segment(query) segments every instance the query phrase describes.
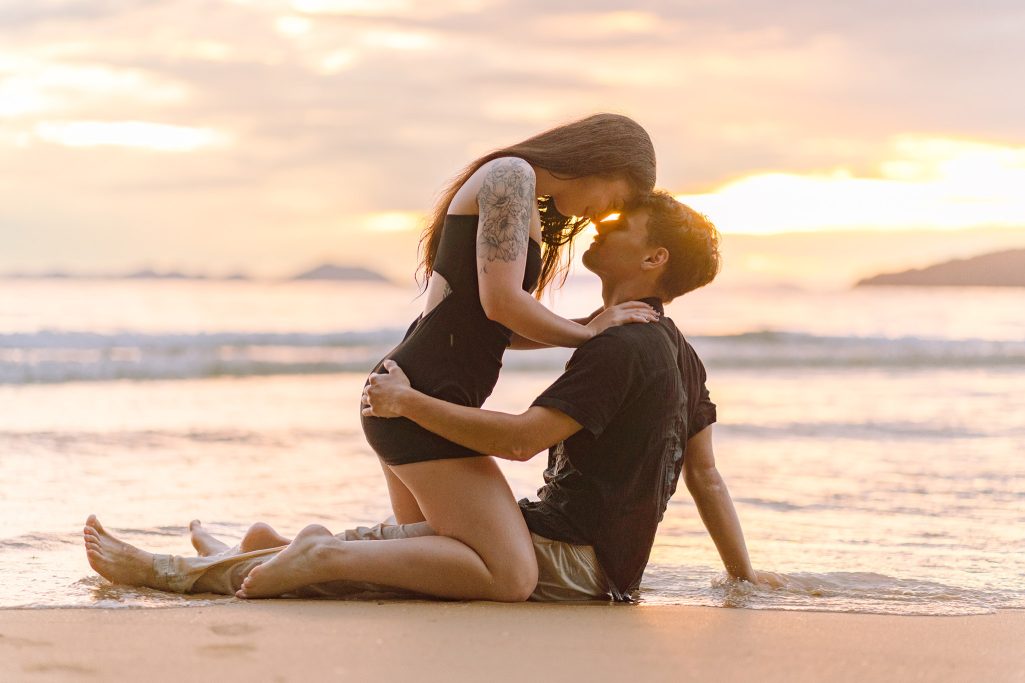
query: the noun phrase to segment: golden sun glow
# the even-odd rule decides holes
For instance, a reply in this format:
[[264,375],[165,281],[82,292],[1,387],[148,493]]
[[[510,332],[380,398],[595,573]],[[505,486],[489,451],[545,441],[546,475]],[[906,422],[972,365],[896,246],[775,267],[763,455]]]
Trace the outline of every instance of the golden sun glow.
[[367,214],[356,218],[355,222],[362,225],[366,230],[379,233],[386,232],[397,232],[417,230],[423,227],[424,214],[420,212],[411,212],[393,211],[391,212],[379,212]]
[[901,137],[893,141],[891,158],[880,163],[875,177],[857,177],[845,167],[819,174],[765,173],[745,177],[705,194],[677,195],[677,199],[708,215],[724,233],[772,233],[821,230],[1006,227],[1025,226],[1025,148],[1012,148],[976,142],[933,138]]

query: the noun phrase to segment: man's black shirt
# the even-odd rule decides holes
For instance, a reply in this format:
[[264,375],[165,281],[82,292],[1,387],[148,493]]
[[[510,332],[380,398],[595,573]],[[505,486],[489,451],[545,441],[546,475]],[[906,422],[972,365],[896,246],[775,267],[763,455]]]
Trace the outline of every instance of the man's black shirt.
[[[550,449],[544,485],[538,492],[540,502],[520,501],[528,527],[539,535],[566,542],[593,545],[598,559],[609,580],[613,597],[623,601],[638,587],[653,543],[656,528],[679,481],[687,440],[716,421],[716,408],[705,386],[706,372],[699,358],[672,321],[663,315],[658,322],[612,327],[576,349],[564,373],[532,403],[558,410],[580,423],[583,429]],[[647,303],[664,313],[659,299],[643,299]]]

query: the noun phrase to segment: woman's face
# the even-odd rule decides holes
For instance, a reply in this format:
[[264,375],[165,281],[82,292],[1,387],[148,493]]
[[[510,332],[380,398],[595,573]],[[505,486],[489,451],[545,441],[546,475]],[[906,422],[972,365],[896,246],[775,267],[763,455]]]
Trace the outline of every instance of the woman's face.
[[622,211],[633,194],[632,189],[626,179],[621,177],[613,178],[598,176],[587,176],[569,181],[562,192],[552,197],[559,213],[568,216],[587,217],[596,223],[609,214]]

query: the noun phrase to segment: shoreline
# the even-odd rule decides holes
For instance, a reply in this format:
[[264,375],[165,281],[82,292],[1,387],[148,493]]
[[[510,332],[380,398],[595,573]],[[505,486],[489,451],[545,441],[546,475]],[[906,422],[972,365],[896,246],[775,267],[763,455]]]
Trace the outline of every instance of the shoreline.
[[628,676],[647,681],[908,681],[1025,681],[1025,610],[1000,610],[994,614],[959,616],[911,616],[655,605],[638,608],[604,604],[506,604],[477,602],[273,600],[207,606],[128,609],[60,608],[0,609],[0,669],[4,681],[66,680],[123,680],[144,674],[148,682],[219,679],[223,681],[305,681],[329,677],[362,680],[397,680],[401,677],[425,681],[622,680]]

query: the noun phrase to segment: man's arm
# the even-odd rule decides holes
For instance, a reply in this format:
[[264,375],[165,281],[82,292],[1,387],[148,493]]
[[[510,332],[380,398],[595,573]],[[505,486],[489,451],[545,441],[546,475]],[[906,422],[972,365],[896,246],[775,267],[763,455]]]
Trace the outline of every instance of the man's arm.
[[391,360],[385,362],[386,374],[372,375],[363,395],[363,415],[382,417],[406,417],[422,427],[447,439],[475,451],[509,460],[526,461],[539,452],[567,438],[582,428],[580,424],[560,411],[534,405],[524,413],[517,415],[457,405],[432,397],[412,389],[403,371]]
[[712,429],[710,425],[688,440],[684,464],[684,476],[687,487],[693,497],[702,520],[714,542],[727,571],[733,577],[759,584],[759,572],[755,571],[751,564],[740,523],[727,487],[716,467],[712,444]]

